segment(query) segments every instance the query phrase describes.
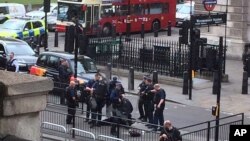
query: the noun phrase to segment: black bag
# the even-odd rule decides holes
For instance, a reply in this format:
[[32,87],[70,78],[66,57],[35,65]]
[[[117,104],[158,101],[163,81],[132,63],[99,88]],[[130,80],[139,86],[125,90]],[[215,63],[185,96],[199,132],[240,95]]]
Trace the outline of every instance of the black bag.
[[142,135],[140,133],[134,130],[130,130],[129,133],[131,137],[140,137]]

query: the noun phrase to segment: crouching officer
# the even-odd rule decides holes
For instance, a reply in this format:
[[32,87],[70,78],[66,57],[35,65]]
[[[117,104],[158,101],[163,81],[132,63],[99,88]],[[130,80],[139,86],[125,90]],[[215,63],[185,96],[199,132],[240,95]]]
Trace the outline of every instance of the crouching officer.
[[77,102],[77,92],[76,94],[77,90],[76,92],[75,82],[73,81],[71,81],[69,85],[70,86],[66,88],[66,95],[68,110],[68,114],[66,119],[66,123],[69,124],[71,124],[71,122],[74,116],[75,116],[76,110],[76,106],[78,105]]
[[117,133],[116,123],[117,124],[121,123],[120,122],[120,118],[116,118],[118,117],[120,113],[118,109],[120,108],[122,100],[122,95],[124,94],[122,90],[122,84],[120,83],[116,83],[116,85],[115,89],[111,92],[110,99],[112,104],[113,112],[112,111],[113,115],[114,119],[113,118],[113,123],[111,127],[111,133],[112,135],[116,135]]

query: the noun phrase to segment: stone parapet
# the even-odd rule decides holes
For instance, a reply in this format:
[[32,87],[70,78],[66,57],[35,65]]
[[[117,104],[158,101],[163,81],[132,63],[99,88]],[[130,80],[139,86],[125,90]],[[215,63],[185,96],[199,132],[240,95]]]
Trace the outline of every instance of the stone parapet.
[[32,76],[27,74],[22,74],[11,72],[4,71],[0,71],[0,133],[7,135],[13,135],[29,140],[36,141],[40,140],[40,117],[39,115],[40,111],[45,109],[47,101],[46,102],[46,97],[49,91],[53,90],[53,81],[47,78],[43,77]]

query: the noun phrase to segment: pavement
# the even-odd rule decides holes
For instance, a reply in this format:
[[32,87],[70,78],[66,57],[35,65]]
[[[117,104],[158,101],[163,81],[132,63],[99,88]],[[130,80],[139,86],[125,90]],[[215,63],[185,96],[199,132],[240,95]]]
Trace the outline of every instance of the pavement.
[[[229,77],[229,82],[222,83],[221,92],[221,112],[226,113],[230,115],[240,113],[245,113],[246,118],[250,118],[250,95],[241,95],[242,84],[243,66],[242,61],[237,60],[233,60],[227,59],[226,62],[226,73]],[[165,84],[161,84],[161,87],[167,92],[166,98],[167,100],[191,106],[201,107],[206,109],[211,110],[211,107],[216,105],[217,95],[212,94],[212,81],[196,78],[193,79],[194,87],[192,93],[192,100],[189,100],[189,95],[182,95],[182,87],[174,86]],[[63,50],[64,47],[62,41],[64,41],[64,36],[59,34],[59,47],[53,47],[54,43],[53,40],[53,32],[49,39],[49,50]],[[128,92],[135,93],[137,92],[137,87],[142,80],[135,79],[135,90],[128,90],[128,78],[126,77],[118,76],[124,87]],[[163,40],[168,40],[177,39],[176,35],[177,31],[174,30],[175,35],[170,37],[169,38],[165,32],[160,33],[158,39]],[[147,38],[154,38],[152,33],[148,33]]]
[[[231,60],[226,60],[226,72],[229,76],[229,82],[222,83],[221,94],[221,112],[229,114],[229,115],[241,113],[245,113],[246,117],[250,118],[250,95],[245,95],[241,94],[242,84],[243,65],[241,61]],[[182,95],[182,87],[175,86],[164,84],[160,84],[161,86],[167,93],[166,98],[169,101],[175,102],[191,106],[202,107],[200,108],[210,109],[216,105],[217,95],[212,94],[212,88],[213,82],[209,80],[200,79],[198,78],[194,78],[194,87],[192,91],[192,100],[189,100],[189,95]],[[135,90],[128,90],[128,78],[124,77],[118,76],[127,91],[133,93],[137,93],[137,87],[135,87]],[[138,86],[141,80],[135,80],[135,86]]]

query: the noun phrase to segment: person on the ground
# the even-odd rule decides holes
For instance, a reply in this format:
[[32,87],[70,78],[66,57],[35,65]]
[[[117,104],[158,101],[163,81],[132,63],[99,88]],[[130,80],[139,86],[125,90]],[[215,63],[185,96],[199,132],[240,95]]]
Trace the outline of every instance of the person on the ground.
[[170,120],[166,120],[164,123],[164,126],[162,131],[161,132],[160,136],[159,141],[182,141],[182,138],[180,132],[176,127],[172,126],[172,124]]
[[110,98],[112,106],[113,113],[112,111],[113,117],[113,122],[111,126],[111,133],[112,135],[116,135],[117,134],[116,123],[120,123],[120,118],[117,117],[122,115],[118,115],[121,113],[117,110],[120,108],[122,100],[122,95],[124,94],[122,90],[121,91],[122,87],[122,84],[120,83],[116,83],[116,87],[115,88],[111,93]]
[[7,71],[18,72],[19,72],[19,65],[17,60],[15,59],[14,54],[12,51],[10,54],[10,59],[7,61],[6,66]]
[[154,93],[150,91],[154,89],[154,87],[152,83],[152,79],[151,78],[147,78],[146,83],[146,87],[144,91],[142,93],[145,101],[144,104],[145,114],[144,121],[148,121],[149,124],[146,125],[150,128],[151,128],[153,123],[154,123],[153,120],[154,102],[153,104]]
[[93,92],[92,89],[93,88],[95,83],[98,81],[99,81],[100,77],[98,73],[96,73],[94,79],[88,81],[87,86],[86,84],[86,89],[85,89],[87,93],[86,100],[87,107],[86,120],[84,121],[89,122],[90,125],[92,123],[90,119],[91,107],[90,99],[92,94],[91,92]]
[[66,89],[66,95],[68,110],[68,114],[66,119],[66,123],[69,124],[71,124],[73,117],[74,115],[75,117],[77,102],[77,92],[76,94],[77,90],[76,92],[75,82],[74,81],[70,81],[70,83],[68,87]]
[[144,119],[145,114],[144,103],[145,102],[144,97],[142,93],[145,89],[146,87],[146,80],[148,76],[144,76],[143,79],[143,80],[139,85],[138,90],[139,88],[139,95],[138,104],[138,108],[140,116],[138,119],[142,120],[143,122],[145,118]]
[[155,93],[154,96],[154,109],[155,107],[154,116],[154,125],[155,123],[153,130],[154,131],[158,131],[156,130],[160,131],[161,130],[160,126],[157,130],[157,128],[159,124],[162,128],[164,121],[164,117],[163,113],[165,106],[165,102],[166,94],[164,90],[164,89],[161,88],[159,84],[155,84],[154,86],[154,90],[151,90],[151,92]]

